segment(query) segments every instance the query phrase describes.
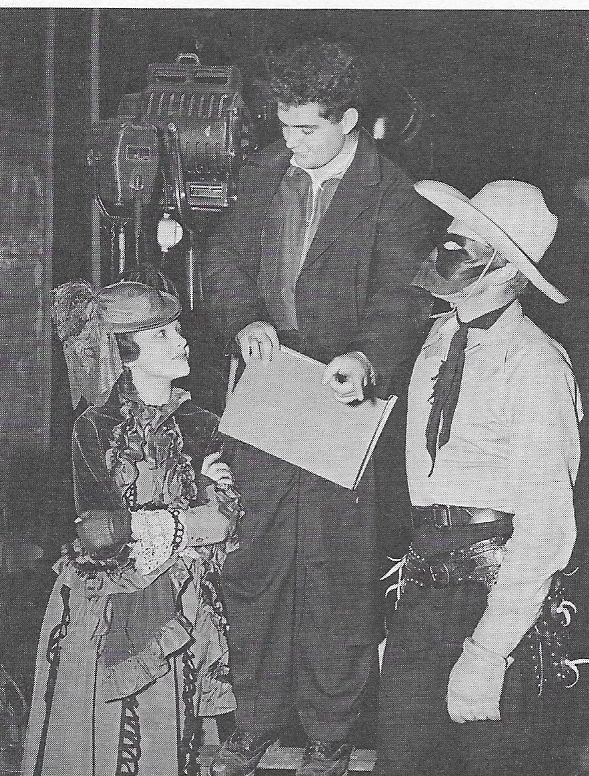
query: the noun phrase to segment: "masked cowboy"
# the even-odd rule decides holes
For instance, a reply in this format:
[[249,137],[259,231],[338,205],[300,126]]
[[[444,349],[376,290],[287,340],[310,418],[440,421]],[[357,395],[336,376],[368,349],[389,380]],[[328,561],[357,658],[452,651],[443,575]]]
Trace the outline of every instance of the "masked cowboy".
[[578,423],[582,413],[577,388],[566,351],[524,316],[518,297],[529,282],[554,301],[564,303],[568,300],[540,274],[536,265],[554,238],[557,222],[536,186],[514,180],[489,183],[471,200],[449,186],[435,181],[420,181],[415,187],[419,194],[455,218],[414,282],[454,308],[435,322],[415,364],[410,384],[406,449],[408,481],[412,505],[413,538],[409,552],[401,564],[400,601],[392,622],[383,663],[380,703],[380,746],[375,773],[381,776],[432,774],[498,776],[546,773],[545,747],[550,709],[547,693],[538,696],[537,667],[514,651],[536,621],[555,574],[567,565],[575,539],[573,488],[579,461]]

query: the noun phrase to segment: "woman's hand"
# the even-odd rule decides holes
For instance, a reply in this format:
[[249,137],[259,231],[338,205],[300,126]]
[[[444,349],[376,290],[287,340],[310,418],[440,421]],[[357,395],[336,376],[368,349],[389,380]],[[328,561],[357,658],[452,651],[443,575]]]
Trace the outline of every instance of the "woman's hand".
[[233,477],[228,465],[220,460],[221,452],[215,452],[204,457],[201,474],[207,477],[217,485],[226,486],[231,486],[233,483]]
[[185,526],[185,539],[188,546],[200,546],[223,542],[232,532],[236,522],[227,518],[219,511],[217,497],[215,491],[215,485],[208,485],[206,489],[208,500],[207,504],[189,508],[181,513],[181,518]]

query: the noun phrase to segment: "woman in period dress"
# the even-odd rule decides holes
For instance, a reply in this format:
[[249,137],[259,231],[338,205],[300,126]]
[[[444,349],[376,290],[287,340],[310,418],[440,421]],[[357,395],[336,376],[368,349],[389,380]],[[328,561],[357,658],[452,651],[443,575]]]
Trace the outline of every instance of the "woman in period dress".
[[169,776],[198,774],[199,719],[232,711],[236,707],[228,676],[226,624],[217,577],[227,552],[233,548],[235,525],[241,511],[228,466],[220,460],[222,440],[217,436],[217,417],[195,406],[186,391],[172,386],[173,379],[188,375],[187,344],[179,329],[180,304],[176,296],[137,282],[119,282],[94,293],[88,283],[73,280],[54,291],[53,308],[58,333],[63,342],[74,404],[83,395],[89,405],[73,425],[73,469],[78,538],[57,565],[58,575],[41,630],[34,690],[22,771],[27,776]]

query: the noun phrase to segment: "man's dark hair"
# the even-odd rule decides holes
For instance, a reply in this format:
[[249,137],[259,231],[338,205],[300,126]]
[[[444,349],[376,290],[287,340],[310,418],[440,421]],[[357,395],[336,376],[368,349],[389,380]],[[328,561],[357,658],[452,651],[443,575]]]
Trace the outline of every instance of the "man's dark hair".
[[365,76],[363,65],[351,48],[344,44],[333,43],[320,39],[316,39],[288,52],[273,64],[270,85],[271,96],[279,103],[289,106],[297,106],[316,102],[322,107],[321,115],[333,122],[340,121],[348,108],[353,107],[360,108]]

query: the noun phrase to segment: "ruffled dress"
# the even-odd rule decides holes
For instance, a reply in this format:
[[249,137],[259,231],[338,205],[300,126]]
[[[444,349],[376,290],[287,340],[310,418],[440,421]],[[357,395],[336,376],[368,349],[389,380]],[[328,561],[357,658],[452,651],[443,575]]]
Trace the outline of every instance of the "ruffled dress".
[[138,507],[167,508],[195,520],[211,506],[212,485],[199,475],[205,454],[218,450],[217,417],[193,405],[187,392],[175,388],[168,406],[147,407],[135,396],[120,396],[117,387],[103,408],[89,408],[76,421],[73,440],[73,466],[79,538],[55,566],[58,576],[49,601],[40,636],[34,688],[22,772],[28,776],[170,776],[198,774],[195,762],[200,742],[200,718],[234,711],[235,701],[229,680],[226,620],[219,591],[219,574],[227,552],[234,548],[234,531],[240,508],[224,509],[228,538],[210,543],[205,522],[201,538],[191,546],[159,548],[147,569],[134,564],[132,518]]

